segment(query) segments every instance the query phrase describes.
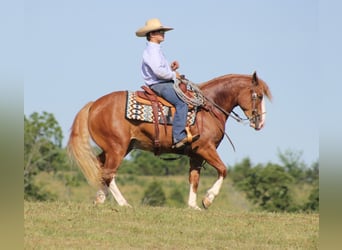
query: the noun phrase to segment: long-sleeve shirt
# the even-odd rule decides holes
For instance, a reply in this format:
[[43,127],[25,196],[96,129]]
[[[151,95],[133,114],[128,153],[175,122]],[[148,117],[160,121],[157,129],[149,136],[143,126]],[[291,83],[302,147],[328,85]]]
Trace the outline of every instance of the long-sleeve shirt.
[[167,81],[168,80],[175,80],[176,76],[176,72],[172,71],[170,65],[163,54],[161,50],[160,44],[148,42],[146,47],[143,53],[143,58],[141,70],[142,75],[146,84],[150,85]]

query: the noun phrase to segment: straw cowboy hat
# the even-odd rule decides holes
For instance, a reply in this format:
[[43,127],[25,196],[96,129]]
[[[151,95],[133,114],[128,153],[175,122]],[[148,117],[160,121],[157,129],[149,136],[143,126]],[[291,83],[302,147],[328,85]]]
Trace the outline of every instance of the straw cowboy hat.
[[141,37],[145,37],[147,33],[151,32],[152,31],[162,30],[166,31],[173,30],[173,28],[165,26],[163,26],[159,19],[155,18],[147,20],[144,27],[142,27],[136,31],[136,36]]

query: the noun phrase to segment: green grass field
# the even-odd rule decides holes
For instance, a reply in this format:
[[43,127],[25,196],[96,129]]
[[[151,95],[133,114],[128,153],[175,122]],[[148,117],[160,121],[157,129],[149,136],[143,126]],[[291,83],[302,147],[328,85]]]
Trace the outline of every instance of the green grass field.
[[87,203],[69,202],[37,203],[25,202],[24,206],[25,226],[25,249],[318,249],[318,214],[282,214],[255,212],[233,212],[222,210],[193,211],[189,209],[164,207],[160,208],[139,206],[134,208],[121,208],[110,202],[100,206],[95,207]]
[[[120,208],[110,197],[103,206],[93,206],[91,202],[94,195],[94,190],[87,186],[70,189],[64,189],[56,183],[50,182],[46,189],[53,189],[59,192],[60,201],[52,202],[24,202],[25,238],[25,249],[318,249],[319,214],[297,214],[256,212],[251,204],[244,199],[243,195],[235,190],[228,178],[224,184],[221,192],[210,209],[203,211],[194,211],[186,208],[186,202],[188,189],[187,176],[171,177],[140,177],[122,176],[117,182],[128,201],[132,204],[134,208]],[[140,204],[144,189],[153,180],[160,181],[167,196],[174,187],[178,188],[184,195],[184,204],[176,206],[170,202],[164,207],[147,207]],[[206,177],[201,179],[199,194],[199,199],[211,185],[216,178]],[[47,182],[49,178],[41,178]]]

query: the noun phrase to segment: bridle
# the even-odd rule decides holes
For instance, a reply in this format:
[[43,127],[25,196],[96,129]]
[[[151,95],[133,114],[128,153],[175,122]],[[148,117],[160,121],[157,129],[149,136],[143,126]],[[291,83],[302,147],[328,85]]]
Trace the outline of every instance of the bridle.
[[[259,126],[260,118],[262,114],[258,114],[258,109],[257,111],[256,103],[258,96],[254,88],[252,88],[252,93],[251,97],[252,101],[252,116],[244,118],[241,118],[237,113],[232,110],[231,112],[228,112],[223,108],[210,99],[204,96],[205,100],[210,103],[221,112],[228,117],[231,117],[237,121],[237,122],[241,123],[245,121],[248,121],[255,124],[255,128]],[[230,143],[234,151],[235,151],[235,147],[232,141],[227,133],[225,132],[224,127],[224,121],[223,123],[219,117],[218,117],[216,113],[209,109],[209,112],[221,123],[222,123],[223,128],[220,127],[220,129],[224,134]]]
[[250,117],[246,116],[246,118],[241,118],[237,113],[232,110],[231,112],[228,112],[209,98],[205,97],[205,100],[212,104],[215,107],[228,117],[231,117],[240,123],[246,121],[248,121],[255,124],[256,127],[258,127],[261,119],[261,116],[266,113],[258,114],[258,111],[256,105],[258,95],[253,87],[252,89],[251,99],[252,101],[252,114]]
[[254,88],[252,88],[253,92],[252,93],[252,116],[247,119],[252,123],[256,125],[254,126],[258,129],[261,118],[261,116],[264,114],[258,114],[258,111],[256,107],[256,102],[258,97],[257,93],[256,93]]

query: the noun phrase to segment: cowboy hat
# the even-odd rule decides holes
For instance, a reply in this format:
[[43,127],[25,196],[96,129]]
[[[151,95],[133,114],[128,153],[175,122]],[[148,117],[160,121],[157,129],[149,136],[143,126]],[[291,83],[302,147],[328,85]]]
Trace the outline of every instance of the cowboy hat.
[[161,23],[159,19],[155,18],[147,20],[144,27],[142,27],[136,31],[136,36],[141,37],[145,37],[147,33],[151,32],[152,31],[162,30],[166,31],[173,30],[173,28],[164,26]]

